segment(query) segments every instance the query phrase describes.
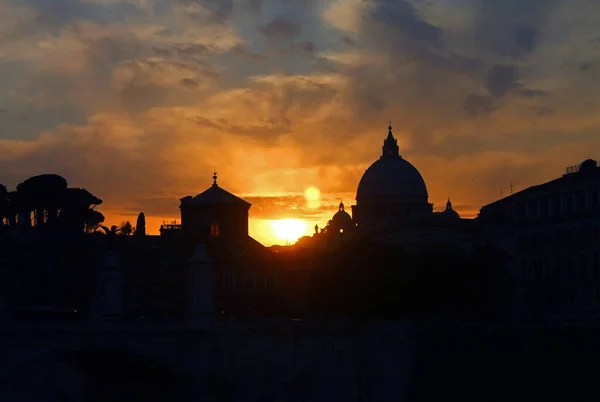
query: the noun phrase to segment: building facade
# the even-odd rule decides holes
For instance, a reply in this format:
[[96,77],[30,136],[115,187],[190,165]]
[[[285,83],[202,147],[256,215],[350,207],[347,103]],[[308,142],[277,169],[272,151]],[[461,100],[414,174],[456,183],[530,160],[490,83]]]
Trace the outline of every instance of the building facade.
[[515,307],[526,311],[573,312],[596,311],[600,309],[600,236],[600,168],[595,160],[587,160],[580,164],[569,168],[563,176],[549,182],[531,187],[483,207],[479,215],[482,240],[506,251],[513,257],[510,268],[516,284]]
[[215,172],[212,186],[196,196],[188,196],[181,199],[181,232],[182,242],[190,249],[199,244],[206,245],[208,255],[214,263],[214,294],[216,310],[228,315],[266,315],[291,314],[304,308],[310,273],[310,262],[304,257],[287,253],[277,253],[265,247],[248,234],[248,220],[251,204],[220,187]]

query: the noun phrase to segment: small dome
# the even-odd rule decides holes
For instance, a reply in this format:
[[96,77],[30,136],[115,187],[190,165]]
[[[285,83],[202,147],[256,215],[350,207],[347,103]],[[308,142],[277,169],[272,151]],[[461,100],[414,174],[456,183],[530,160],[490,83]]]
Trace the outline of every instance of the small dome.
[[355,226],[354,222],[351,216],[344,210],[344,205],[342,201],[339,206],[339,210],[334,215],[331,221],[331,228],[336,232],[342,231],[347,231],[351,229]]
[[445,211],[439,213],[439,216],[446,218],[459,219],[460,219],[460,215],[454,210],[453,209],[450,199],[448,199]]

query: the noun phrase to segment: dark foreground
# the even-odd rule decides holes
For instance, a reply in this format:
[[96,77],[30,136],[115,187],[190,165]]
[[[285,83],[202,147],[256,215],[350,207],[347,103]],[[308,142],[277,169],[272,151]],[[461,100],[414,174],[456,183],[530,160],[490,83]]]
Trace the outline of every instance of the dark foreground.
[[444,400],[469,401],[569,401],[598,400],[598,380],[600,373],[600,328],[579,327],[567,329],[550,329],[546,328],[528,329],[463,329],[436,331],[422,337],[417,343],[413,363],[413,373],[408,392],[408,401],[440,401]]

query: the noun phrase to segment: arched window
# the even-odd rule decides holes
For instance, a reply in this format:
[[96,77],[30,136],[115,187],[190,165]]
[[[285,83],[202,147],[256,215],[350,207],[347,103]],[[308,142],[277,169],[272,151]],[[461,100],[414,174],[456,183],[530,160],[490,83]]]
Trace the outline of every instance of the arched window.
[[220,234],[219,225],[215,223],[210,225],[210,231],[211,237],[218,237]]

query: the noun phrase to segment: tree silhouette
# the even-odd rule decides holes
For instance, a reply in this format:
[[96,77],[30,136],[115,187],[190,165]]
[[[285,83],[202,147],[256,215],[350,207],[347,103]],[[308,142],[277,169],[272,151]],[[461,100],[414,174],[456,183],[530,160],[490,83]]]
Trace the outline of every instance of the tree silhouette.
[[145,236],[146,234],[146,223],[145,216],[143,212],[141,212],[138,216],[136,226],[135,235],[140,236]]
[[98,221],[100,215],[88,212],[103,201],[86,190],[79,188],[68,188],[68,182],[62,177],[55,174],[44,174],[28,178],[18,185],[16,191],[8,192],[4,186],[0,189],[0,220],[5,221],[7,225],[12,226],[17,222],[19,227],[40,229],[48,227],[54,229],[59,228],[74,232],[87,230],[88,219],[94,216],[91,222]]
[[104,221],[105,219],[104,215],[100,212],[92,209],[88,209],[86,214],[85,229],[86,232],[89,233],[96,231]]
[[129,221],[124,221],[123,223],[122,221],[118,230],[121,235],[125,235],[127,236],[132,234],[134,230],[134,229]]

